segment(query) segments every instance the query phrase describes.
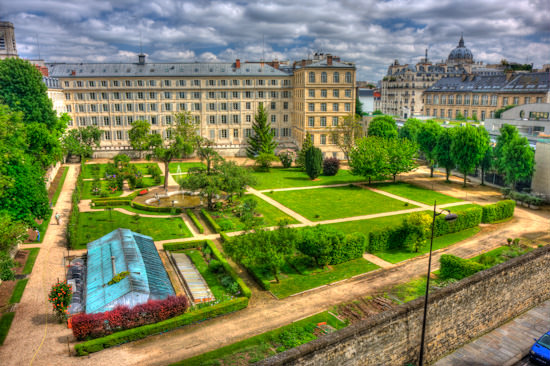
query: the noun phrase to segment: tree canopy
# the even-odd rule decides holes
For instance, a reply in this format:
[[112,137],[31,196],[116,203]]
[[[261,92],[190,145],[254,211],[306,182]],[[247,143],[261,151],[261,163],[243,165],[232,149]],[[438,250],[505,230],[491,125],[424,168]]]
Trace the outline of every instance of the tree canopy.
[[533,175],[535,163],[534,160],[534,152],[529,143],[526,137],[514,136],[503,148],[501,151],[502,155],[501,169],[505,176],[505,181],[511,188],[515,188],[516,183],[519,181],[528,179]]
[[451,153],[453,158],[464,178],[464,188],[466,185],[467,174],[471,172],[480,162],[482,160],[487,148],[489,147],[489,142],[485,134],[479,129],[471,125],[455,127],[454,137],[451,146]]
[[417,152],[417,145],[413,142],[406,138],[402,138],[400,139],[386,139],[385,145],[387,152],[388,162],[387,170],[392,177],[394,182],[396,181],[396,175],[412,171],[417,166],[415,159]]
[[278,145],[274,138],[273,132],[271,130],[271,125],[268,121],[268,114],[263,104],[260,104],[257,114],[255,115],[252,127],[254,133],[248,138],[247,156],[250,158],[254,158],[262,153],[273,154],[275,149]]
[[363,127],[361,124],[361,117],[358,115],[352,115],[350,114],[339,120],[337,126],[331,127],[330,133],[332,142],[338,146],[344,155],[345,159],[348,159],[351,149],[356,145],[356,141],[364,135]]
[[417,136],[417,141],[420,149],[423,153],[427,161],[430,168],[430,176],[433,177],[433,172],[434,166],[436,162],[436,149],[437,139],[443,128],[436,122],[432,120],[428,120],[427,123],[423,124],[420,129]]
[[404,124],[399,131],[399,137],[404,138],[406,138],[415,143],[417,143],[417,138],[421,128],[423,124],[419,119],[413,118],[409,118]]
[[440,166],[444,167],[446,171],[446,181],[449,182],[449,178],[451,170],[456,166],[455,162],[451,153],[451,147],[454,136],[454,128],[443,128],[440,134],[438,135],[435,150],[435,158]]
[[357,146],[351,150],[349,163],[352,174],[362,176],[368,179],[370,183],[373,178],[375,178],[388,175],[387,163],[388,159],[388,153],[385,147],[386,139],[375,136],[368,136],[357,141]]
[[100,142],[101,132],[96,126],[88,126],[70,130],[62,137],[62,145],[67,154],[71,155],[80,156],[82,161],[86,158],[91,157],[93,153],[93,148],[94,146],[98,147]]
[[371,121],[368,126],[368,136],[376,136],[386,138],[394,138],[398,136],[397,125],[394,119],[391,116],[384,115],[380,116],[374,117]]

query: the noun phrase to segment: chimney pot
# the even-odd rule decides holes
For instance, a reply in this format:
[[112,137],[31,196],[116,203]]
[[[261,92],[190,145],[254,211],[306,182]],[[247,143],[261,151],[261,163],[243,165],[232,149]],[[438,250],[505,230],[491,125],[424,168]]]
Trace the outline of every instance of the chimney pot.
[[72,76],[75,76],[76,74],[76,70],[72,70],[71,73]]
[[236,59],[235,66],[238,70],[241,66],[240,59]]
[[331,54],[327,54],[327,65],[331,66],[333,62],[333,56]]

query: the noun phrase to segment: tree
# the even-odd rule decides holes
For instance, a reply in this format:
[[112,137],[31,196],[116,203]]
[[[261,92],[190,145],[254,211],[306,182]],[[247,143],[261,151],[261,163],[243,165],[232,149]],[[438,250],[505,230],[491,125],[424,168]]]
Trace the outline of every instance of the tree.
[[509,105],[505,106],[496,110],[494,115],[497,119],[501,118],[502,113],[510,109],[515,107],[517,105]]
[[424,247],[428,238],[430,234],[430,227],[432,222],[432,218],[428,214],[421,212],[416,212],[409,215],[404,221],[405,231],[407,232],[407,236],[405,240],[406,246],[408,246],[413,252],[417,252]]
[[493,161],[493,149],[490,143],[490,137],[488,131],[482,126],[478,127],[479,132],[487,142],[487,148],[478,166],[481,168],[481,185],[485,185],[485,174],[487,170],[491,169],[494,164]]
[[88,126],[70,130],[62,137],[62,144],[63,148],[68,155],[73,155],[80,156],[82,162],[84,159],[92,156],[94,146],[98,147],[100,143],[101,132],[96,126]]
[[295,163],[296,163],[296,166],[300,167],[302,171],[305,171],[305,153],[309,148],[313,146],[312,138],[309,132],[306,132],[306,133],[303,144],[301,149],[298,153]]
[[203,137],[197,136],[196,143],[196,147],[197,155],[200,157],[201,161],[205,162],[206,166],[207,174],[210,174],[211,169],[214,164],[222,159],[218,152],[213,148],[214,142]]
[[149,135],[150,133],[150,126],[149,122],[142,120],[137,120],[131,123],[132,128],[128,132],[129,141],[132,148],[137,151],[146,151],[151,148]]
[[315,147],[310,147],[305,154],[305,164],[306,172],[311,180],[315,179],[321,174],[322,166],[322,154],[321,150]]
[[480,162],[484,155],[486,150],[489,146],[489,142],[484,134],[474,126],[470,125],[455,127],[454,137],[451,146],[451,154],[464,178],[464,182],[463,186],[466,187],[466,182],[467,174],[473,170]]
[[311,257],[315,260],[317,266],[321,268],[331,263],[334,248],[338,246],[339,242],[343,242],[345,238],[342,232],[336,230],[326,226],[317,225],[317,226],[304,229],[300,238],[297,243],[297,249],[304,254]]
[[415,157],[417,152],[417,145],[406,138],[400,139],[387,139],[385,146],[387,152],[388,162],[387,170],[392,175],[394,183],[396,180],[396,175],[412,171],[417,165],[415,161]]
[[533,175],[535,163],[534,160],[534,153],[526,137],[515,136],[506,144],[502,150],[502,170],[505,175],[505,181],[513,190],[518,181],[529,179]]
[[0,212],[0,252],[8,252],[12,250],[17,244],[27,239],[27,226],[24,222],[13,221],[9,215],[5,212]]
[[198,191],[200,195],[207,200],[207,206],[209,210],[214,210],[214,198],[222,193],[223,179],[222,175],[217,173],[214,168],[209,174],[206,169],[201,167],[193,167],[189,169],[188,173],[184,179],[180,180],[180,187],[194,191]]
[[500,174],[504,174],[504,168],[506,164],[503,155],[503,151],[507,145],[509,145],[511,141],[517,137],[519,137],[519,133],[517,127],[507,124],[503,124],[499,131],[500,133],[497,138],[496,147],[495,145],[494,155],[496,159],[495,165],[497,170]]
[[451,153],[451,149],[450,148],[454,137],[453,132],[454,134],[455,129],[451,128],[443,128],[437,138],[437,141],[435,149],[435,158],[440,166],[444,167],[446,171],[446,182],[450,182],[449,178],[451,170],[456,166],[455,162]]
[[435,148],[437,143],[437,137],[442,132],[442,128],[439,124],[432,120],[428,120],[427,123],[423,124],[418,134],[417,139],[420,149],[423,153],[427,161],[430,168],[430,177],[433,177],[433,173],[434,167],[436,160],[436,152]]
[[415,143],[417,143],[417,138],[419,133],[422,126],[422,122],[419,120],[415,118],[409,118],[404,124],[402,128],[399,131],[399,137],[404,138],[406,138]]
[[246,186],[255,184],[255,178],[251,175],[250,170],[237,165],[235,162],[231,161],[222,160],[219,164],[216,165],[216,171],[222,176],[221,189],[229,196],[229,200],[232,201],[234,195],[242,196],[246,190]]
[[364,134],[363,128],[361,124],[361,117],[358,115],[353,115],[349,114],[340,120],[337,126],[333,126],[330,130],[330,135],[333,143],[337,145],[344,154],[345,159],[348,159],[352,148],[355,146],[357,139],[361,138]]
[[351,168],[351,174],[358,175],[368,178],[370,185],[371,179],[381,176],[386,176],[388,173],[388,155],[387,150],[384,145],[386,140],[382,138],[373,136],[358,139],[357,146],[351,151],[349,164]]
[[266,152],[261,152],[260,154],[255,157],[255,161],[256,169],[260,171],[269,172],[272,164],[280,159],[279,158],[279,157],[272,153]]
[[255,119],[252,125],[253,133],[248,139],[247,156],[252,159],[262,153],[273,154],[275,149],[278,145],[271,130],[271,125],[268,121],[268,114],[263,104],[260,104],[257,114],[255,115]]
[[368,136],[376,136],[386,138],[394,138],[398,136],[397,127],[395,120],[391,116],[384,115],[378,116],[373,118],[368,127]]

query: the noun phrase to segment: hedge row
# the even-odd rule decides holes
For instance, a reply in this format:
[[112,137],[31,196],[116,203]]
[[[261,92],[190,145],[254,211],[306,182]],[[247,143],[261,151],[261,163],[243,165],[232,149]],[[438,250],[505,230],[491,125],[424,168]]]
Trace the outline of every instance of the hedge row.
[[222,231],[220,226],[219,225],[211,216],[205,209],[201,209],[201,213],[203,216],[203,217],[211,227],[216,233],[221,233]]
[[197,228],[200,234],[203,234],[204,232],[204,228],[200,222],[199,221],[195,214],[191,209],[187,209],[186,212],[194,224]]
[[77,177],[75,189],[71,197],[71,209],[69,214],[67,230],[66,235],[67,244],[68,248],[74,248],[77,244],[77,231],[79,216],[79,205],[83,188],[83,182],[82,173],[84,164],[81,162],[81,168],[79,173]]
[[199,240],[197,241],[193,241],[177,243],[173,243],[163,244],[164,250],[172,251],[189,249],[202,247],[206,244],[210,249],[214,258],[221,262],[223,267],[226,272],[239,286],[243,295],[248,298],[250,298],[252,294],[249,288],[228,263],[224,255],[222,254],[211,240]]
[[465,230],[470,228],[477,227],[482,221],[482,213],[483,211],[481,207],[474,207],[463,210],[459,213],[456,220],[452,221],[446,221],[443,215],[437,216],[434,229],[434,236],[436,237],[440,236]]
[[75,351],[80,356],[84,356],[90,353],[97,352],[110,347],[129,342],[145,338],[149,336],[161,333],[194,323],[200,322],[217,316],[237,311],[247,307],[249,299],[246,297],[240,297],[229,301],[211,306],[198,309],[158,323],[143,326],[119,332],[100,338],[85,342],[75,345]]
[[369,233],[366,247],[366,251],[371,253],[381,251],[385,251],[391,249],[396,249],[401,247],[405,241],[407,234],[406,230],[402,226],[394,228],[389,227],[382,229],[373,231]]
[[440,258],[440,277],[443,279],[454,279],[459,280],[474,274],[485,269],[485,266],[476,262],[458,257],[453,255],[443,254]]
[[224,242],[224,243],[229,241],[230,239],[228,235],[226,233],[222,232],[220,234],[221,241]]
[[125,200],[96,200],[92,201],[94,207],[102,207],[121,206],[130,206],[132,201],[127,199]]
[[178,214],[182,212],[182,208],[172,207],[156,207],[143,204],[133,201],[130,203],[131,207],[145,211],[154,212],[163,212],[170,213],[174,212]]
[[502,220],[513,216],[516,203],[514,200],[503,200],[493,204],[483,206],[482,223],[489,223]]
[[255,269],[251,268],[248,267],[243,265],[246,270],[253,279],[259,284],[261,288],[267,291],[271,290],[270,289],[271,283],[258,274]]

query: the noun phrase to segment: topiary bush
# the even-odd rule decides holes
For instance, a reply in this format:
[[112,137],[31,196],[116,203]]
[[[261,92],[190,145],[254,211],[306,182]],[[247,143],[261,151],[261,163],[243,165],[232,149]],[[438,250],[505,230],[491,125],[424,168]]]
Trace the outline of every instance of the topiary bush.
[[340,166],[340,162],[337,158],[333,157],[328,157],[324,159],[323,164],[323,175],[328,176],[333,176],[337,174],[339,170]]
[[474,274],[487,268],[482,264],[458,257],[453,255],[443,254],[440,258],[440,277],[443,279],[454,279],[459,280]]
[[494,204],[483,206],[482,210],[482,217],[481,221],[484,223],[489,223],[502,220],[513,216],[516,204],[514,200],[504,200],[498,202]]
[[482,218],[483,210],[481,207],[473,207],[462,211],[457,215],[457,219],[453,221],[446,221],[444,215],[437,216],[435,221],[434,234],[435,237],[457,232],[478,226],[482,222]]
[[321,174],[322,168],[322,154],[321,150],[317,148],[312,146],[305,153],[305,166],[307,175],[309,176],[311,180],[315,179]]

